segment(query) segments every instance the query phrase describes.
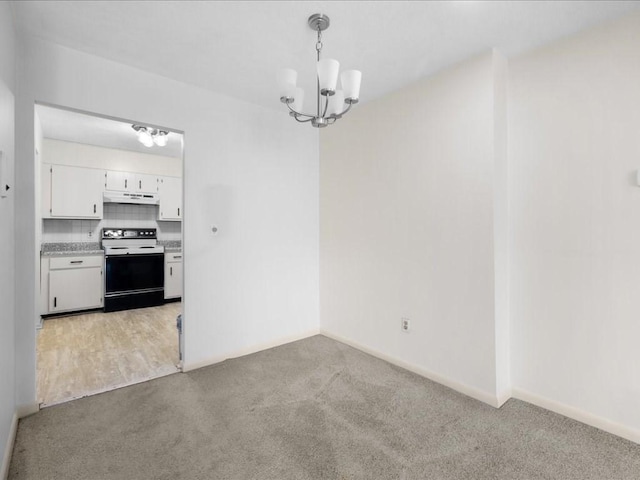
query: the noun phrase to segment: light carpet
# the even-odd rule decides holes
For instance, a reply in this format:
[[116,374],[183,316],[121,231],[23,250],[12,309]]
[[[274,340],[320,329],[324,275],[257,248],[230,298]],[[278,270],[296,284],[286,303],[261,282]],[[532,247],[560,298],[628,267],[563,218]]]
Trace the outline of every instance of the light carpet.
[[184,374],[178,374],[48,408],[20,421],[9,477],[13,479],[343,479],[593,479],[640,479],[640,446],[556,414],[513,399],[499,410],[323,336],[317,336]]

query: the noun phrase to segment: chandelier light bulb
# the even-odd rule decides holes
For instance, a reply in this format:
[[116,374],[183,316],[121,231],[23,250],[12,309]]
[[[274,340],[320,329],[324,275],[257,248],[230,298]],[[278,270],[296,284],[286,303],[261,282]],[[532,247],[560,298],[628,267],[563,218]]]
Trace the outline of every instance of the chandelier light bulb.
[[344,92],[345,97],[349,102],[347,103],[358,103],[361,80],[362,75],[360,71],[356,70],[349,70],[342,73],[341,78],[341,82]]
[[291,105],[292,109],[296,111],[301,111],[303,107],[304,95],[304,90],[299,87],[294,89],[294,91],[292,95],[294,99]]
[[343,90],[336,90],[334,95],[329,98],[329,103],[327,108],[327,112],[326,112],[328,116],[340,116],[344,108],[344,94]]
[[339,70],[339,62],[334,59],[322,59],[317,62],[317,66],[318,78],[322,95],[331,95],[335,92],[336,88]]
[[279,71],[277,77],[280,95],[281,98],[286,97],[292,97],[297,83],[297,73],[295,70],[288,68]]
[[138,130],[138,138],[139,142],[143,144],[146,147],[150,147],[154,145],[153,139],[151,135],[148,130],[144,127],[143,127]]
[[153,142],[157,145],[161,147],[163,147],[167,145],[168,141],[168,132],[160,130],[158,131],[153,136]]

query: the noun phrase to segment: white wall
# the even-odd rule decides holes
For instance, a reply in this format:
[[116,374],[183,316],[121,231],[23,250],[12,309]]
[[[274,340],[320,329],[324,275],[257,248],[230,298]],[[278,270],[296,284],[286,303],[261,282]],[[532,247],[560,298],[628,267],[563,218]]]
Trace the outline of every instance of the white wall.
[[[42,183],[42,171],[40,167],[38,167],[42,162],[42,154],[44,141],[44,137],[40,118],[37,109],[34,112],[34,138],[36,167],[34,172],[35,188],[35,194],[36,216],[41,218],[42,214],[43,195],[47,195],[43,192]],[[36,222],[36,245],[42,244],[43,222]],[[50,195],[50,191],[46,192]]]
[[512,255],[511,288],[513,379],[516,395],[570,415],[640,442],[640,319],[638,308],[640,296],[640,188],[633,179],[640,166],[640,16],[636,14],[605,26],[588,31],[516,59],[510,63],[510,130]]
[[[267,345],[317,332],[318,324],[318,138],[316,130],[294,123],[286,114],[258,107],[106,60],[34,39],[25,39],[21,43],[18,67],[17,132],[19,194],[16,227],[21,243],[16,255],[21,268],[17,275],[17,288],[24,292],[18,299],[18,401],[26,405],[35,401],[35,359],[36,277],[35,211],[33,141],[33,110],[36,101],[167,127],[185,132],[184,205],[185,343],[185,366],[189,368]],[[220,228],[217,237],[210,233],[214,224]]]
[[97,146],[46,138],[43,139],[41,163],[49,163],[120,171],[178,177],[182,176],[182,159],[171,157]]
[[5,183],[1,184],[0,189],[5,191],[5,184],[12,186],[6,198],[0,198],[0,463],[0,478],[4,478],[4,474],[8,469],[9,456],[12,439],[15,408],[15,359],[14,336],[14,259],[15,247],[13,233],[15,184],[13,180],[14,174],[14,98],[12,90],[14,86],[14,35],[10,7],[7,2],[0,2],[0,149],[3,153],[4,163]]
[[0,79],[4,82],[6,87],[11,91],[15,91],[15,59],[16,55],[15,48],[15,34],[12,16],[11,7],[8,2],[0,2]]
[[509,184],[508,133],[508,63],[506,58],[494,50],[493,55],[493,113],[494,127],[493,131],[494,161],[493,208],[495,289],[495,344],[496,366],[496,392],[499,405],[505,402],[511,397],[510,318],[510,259]]
[[[506,88],[506,63],[497,53],[491,52],[468,61],[379,100],[357,107],[335,127],[321,132],[321,329],[326,333],[365,348],[496,406],[509,397],[497,389],[508,389],[508,370],[503,353],[508,347],[508,336],[496,334],[497,303],[505,302],[503,277],[496,284],[496,271],[503,272],[506,264],[507,218],[504,211],[494,224],[494,197],[498,188],[503,196],[506,191],[506,95],[495,90]],[[401,332],[401,316],[411,319],[410,333]],[[502,303],[501,322],[508,321]],[[494,244],[494,237],[502,235],[502,241]],[[494,253],[497,244],[502,250]]]

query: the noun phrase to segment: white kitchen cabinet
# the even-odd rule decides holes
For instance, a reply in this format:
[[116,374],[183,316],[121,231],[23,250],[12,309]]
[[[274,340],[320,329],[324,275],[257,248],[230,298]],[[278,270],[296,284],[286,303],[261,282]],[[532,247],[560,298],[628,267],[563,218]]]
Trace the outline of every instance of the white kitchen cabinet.
[[51,218],[51,164],[41,164],[41,175],[40,179],[41,185],[41,210],[43,218]]
[[134,191],[140,193],[156,193],[158,190],[158,177],[154,175],[142,174],[135,174],[134,183]]
[[158,217],[159,220],[172,221],[182,221],[182,178],[178,177],[159,177],[159,195],[160,199]]
[[102,170],[62,165],[50,165],[50,218],[87,218],[100,219],[103,215],[103,201],[104,179]]
[[105,190],[112,191],[139,193],[156,193],[158,190],[158,178],[156,175],[135,173],[120,171],[107,170],[105,174]]
[[132,173],[119,171],[112,171],[110,170],[105,172],[105,190],[110,191],[132,191],[133,187],[134,178]]
[[183,286],[183,275],[182,252],[172,252],[170,253],[165,253],[165,278],[164,297],[165,299],[178,298],[182,296]]
[[44,296],[41,309],[43,314],[48,314],[98,308],[103,308],[103,255],[86,256],[42,257],[41,294]]

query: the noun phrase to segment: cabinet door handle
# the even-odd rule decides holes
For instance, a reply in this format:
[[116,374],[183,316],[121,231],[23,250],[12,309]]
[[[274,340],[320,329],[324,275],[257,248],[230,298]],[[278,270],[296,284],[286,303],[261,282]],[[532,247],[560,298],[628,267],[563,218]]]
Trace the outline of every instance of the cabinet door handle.
[[57,297],[54,297],[54,308],[58,307],[57,306]]
[[172,267],[170,267],[170,276],[172,276]]
[[182,258],[182,255],[174,255],[173,258],[176,259]]
[[177,213],[178,217],[180,217],[180,209],[178,206]]
[[141,184],[141,180],[139,180],[139,187],[140,191],[142,188]]
[[96,205],[95,203],[93,206],[93,213],[95,214],[97,212]]
[[127,188],[127,184],[128,180],[126,178],[124,181],[125,190]]
[[81,264],[84,262],[81,260],[78,260],[74,261],[70,261],[71,264]]

